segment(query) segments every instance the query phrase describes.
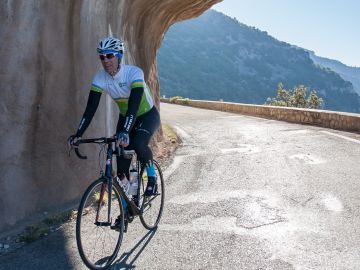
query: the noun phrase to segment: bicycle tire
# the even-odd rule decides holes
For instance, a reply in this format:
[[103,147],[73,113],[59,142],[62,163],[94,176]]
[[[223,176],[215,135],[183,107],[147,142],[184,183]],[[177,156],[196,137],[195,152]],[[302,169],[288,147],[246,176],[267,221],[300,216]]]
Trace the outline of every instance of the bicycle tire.
[[[158,163],[154,160],[153,162],[155,167],[155,171],[157,175],[157,195],[153,196],[149,198],[144,196],[147,180],[146,170],[143,170],[141,177],[141,189],[140,187],[141,209],[140,220],[142,224],[146,229],[151,230],[156,229],[161,218],[163,210],[165,197],[165,186],[162,172],[160,167]],[[159,210],[155,210],[153,215],[149,214],[150,208],[155,208],[152,206],[158,206]]]
[[[91,269],[107,269],[115,259],[119,251],[122,242],[124,231],[124,214],[122,202],[118,186],[113,182],[111,196],[111,224],[115,221],[114,217],[120,219],[118,231],[111,228],[111,226],[99,226],[94,222],[97,220],[97,216],[105,218],[100,221],[107,221],[108,200],[110,196],[107,196],[107,201],[105,194],[108,194],[107,182],[106,178],[99,178],[90,185],[85,192],[82,198],[78,209],[76,225],[76,237],[77,245],[80,256],[87,267]],[[99,229],[101,234],[106,234],[106,238],[102,236],[103,243],[101,252],[95,252],[99,239]],[[108,252],[104,254],[104,250],[109,244],[115,246]],[[103,192],[104,196],[101,201],[101,186],[106,185]],[[91,243],[95,244],[92,251],[88,252],[89,248],[91,249]],[[91,226],[93,227],[90,233],[87,228]],[[115,240],[111,244],[111,236]],[[93,256],[97,256],[101,254],[100,258],[96,258]],[[100,188],[99,199],[97,193]],[[95,219],[91,215],[95,214]],[[91,257],[91,252],[94,255]],[[112,254],[109,257],[108,254]]]

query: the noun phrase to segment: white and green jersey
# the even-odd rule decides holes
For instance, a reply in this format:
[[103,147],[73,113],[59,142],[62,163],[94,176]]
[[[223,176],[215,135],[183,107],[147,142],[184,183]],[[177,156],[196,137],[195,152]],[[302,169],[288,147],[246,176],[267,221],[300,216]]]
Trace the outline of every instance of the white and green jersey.
[[91,91],[100,92],[100,93],[104,92],[110,95],[118,105],[121,115],[125,116],[128,108],[128,102],[130,94],[132,89],[138,87],[144,87],[144,92],[142,96],[139,108],[136,116],[139,116],[149,111],[154,105],[153,97],[150,90],[145,83],[143,71],[139,67],[131,65],[125,65],[121,64],[119,72],[113,77],[107,73],[104,69],[99,70],[96,74],[92,82]]

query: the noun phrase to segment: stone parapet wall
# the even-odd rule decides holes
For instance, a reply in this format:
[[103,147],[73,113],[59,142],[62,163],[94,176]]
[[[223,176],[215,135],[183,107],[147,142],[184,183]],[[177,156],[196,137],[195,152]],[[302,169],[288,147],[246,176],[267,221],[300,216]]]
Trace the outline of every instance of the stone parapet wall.
[[[256,105],[236,103],[211,101],[181,99],[177,99],[171,102],[171,103],[207,109],[223,111],[243,114],[277,120],[295,123],[315,125],[335,129],[355,132],[360,133],[360,114],[320,110],[296,108]],[[170,103],[169,99],[161,99],[162,102]]]

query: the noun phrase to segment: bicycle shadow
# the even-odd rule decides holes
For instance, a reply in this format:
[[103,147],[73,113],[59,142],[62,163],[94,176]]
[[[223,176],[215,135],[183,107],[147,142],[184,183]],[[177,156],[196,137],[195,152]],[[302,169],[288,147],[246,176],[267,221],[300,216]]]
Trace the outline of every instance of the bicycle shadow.
[[[129,269],[134,269],[137,267],[134,264],[140,255],[154,236],[157,230],[157,228],[151,231],[150,231],[142,238],[136,244],[130,251],[126,252],[123,253],[120,258],[116,261],[115,262],[110,269],[112,270]],[[141,244],[143,242],[144,242],[139,250],[134,257],[130,262],[126,262],[135,251]]]

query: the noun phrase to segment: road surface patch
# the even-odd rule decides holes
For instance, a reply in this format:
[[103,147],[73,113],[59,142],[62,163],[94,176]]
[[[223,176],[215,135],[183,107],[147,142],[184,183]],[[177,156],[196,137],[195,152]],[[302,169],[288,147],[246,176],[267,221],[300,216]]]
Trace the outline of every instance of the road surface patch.
[[244,153],[248,154],[253,153],[257,153],[261,152],[261,149],[258,147],[254,145],[246,144],[240,144],[239,147],[234,148],[230,148],[220,149],[220,150],[222,154],[237,153]]
[[321,164],[326,163],[326,161],[320,158],[310,154],[294,154],[296,155],[292,155],[288,158],[293,159],[294,159],[302,162],[306,164]]

